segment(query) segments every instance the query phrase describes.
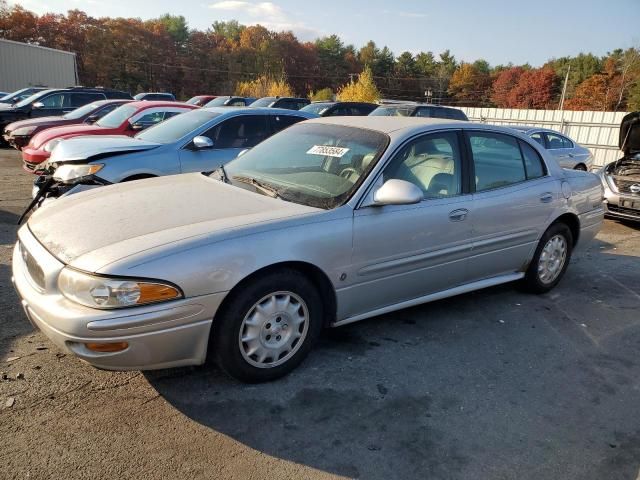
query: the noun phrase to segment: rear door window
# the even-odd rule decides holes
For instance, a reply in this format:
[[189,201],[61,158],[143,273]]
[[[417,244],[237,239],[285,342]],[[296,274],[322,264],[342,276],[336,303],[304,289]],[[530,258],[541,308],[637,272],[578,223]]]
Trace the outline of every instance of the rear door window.
[[528,144],[520,140],[520,144],[524,160],[527,179],[533,179],[541,177],[546,174],[544,164],[539,154]]
[[474,167],[476,191],[484,191],[504,187],[522,182],[527,179],[524,160],[517,140],[512,136],[489,132],[467,132],[472,154]]
[[59,109],[67,107],[70,107],[70,98],[68,93],[63,93],[61,92],[48,95],[41,99],[36,100],[44,104],[44,108],[51,109]]
[[218,149],[227,148],[250,148],[258,144],[268,136],[267,115],[242,115],[226,120],[214,128],[209,136],[214,141],[214,148]]
[[271,117],[273,133],[276,133],[292,125],[301,121],[305,120],[305,118],[300,116],[292,115],[274,115],[269,117]]
[[552,133],[545,133],[546,138],[548,143],[548,148],[552,150],[554,149],[569,148],[573,148],[573,143],[566,138],[560,135]]
[[78,107],[83,106],[89,103],[100,100],[104,100],[106,98],[104,94],[98,93],[70,93],[71,103],[70,107]]

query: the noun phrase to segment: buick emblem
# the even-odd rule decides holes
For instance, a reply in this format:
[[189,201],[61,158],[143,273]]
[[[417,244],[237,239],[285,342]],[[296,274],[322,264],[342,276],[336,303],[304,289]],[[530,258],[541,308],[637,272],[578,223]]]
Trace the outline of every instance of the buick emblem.
[[636,194],[640,193],[640,184],[634,184],[630,186],[630,192]]

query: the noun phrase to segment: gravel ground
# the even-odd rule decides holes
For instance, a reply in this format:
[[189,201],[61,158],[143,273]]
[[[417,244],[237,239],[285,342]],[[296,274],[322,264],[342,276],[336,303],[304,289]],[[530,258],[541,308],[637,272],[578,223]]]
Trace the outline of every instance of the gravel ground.
[[609,220],[591,247],[576,254],[562,284],[544,297],[524,294],[509,284],[397,312],[327,332],[307,361],[292,375],[271,384],[248,386],[231,381],[215,369],[191,368],[142,373],[101,372],[62,352],[28,324],[10,282],[10,255],[19,214],[29,200],[31,176],[21,171],[16,151],[0,150],[0,372],[0,478],[35,479],[116,478],[313,479],[342,477],[372,479],[638,479],[640,471],[640,314],[640,227]]

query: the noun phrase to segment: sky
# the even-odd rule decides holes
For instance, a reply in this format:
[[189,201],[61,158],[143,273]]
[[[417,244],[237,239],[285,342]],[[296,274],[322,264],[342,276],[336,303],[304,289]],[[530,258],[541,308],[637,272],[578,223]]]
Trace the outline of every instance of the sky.
[[78,8],[93,16],[154,18],[166,13],[184,16],[190,27],[205,30],[215,21],[235,19],[245,25],[260,24],[274,30],[292,30],[303,42],[335,33],[346,43],[360,47],[372,39],[380,47],[387,45],[397,56],[404,51],[412,52],[431,51],[437,54],[448,48],[457,60],[470,61],[483,58],[493,65],[512,63],[540,66],[549,59],[590,52],[600,56],[616,48],[640,47],[640,0],[539,0],[524,2],[513,0],[325,0],[318,2],[295,0],[255,1],[233,0],[49,0],[9,0],[8,4],[18,4],[39,14],[46,12],[64,12],[72,8]]

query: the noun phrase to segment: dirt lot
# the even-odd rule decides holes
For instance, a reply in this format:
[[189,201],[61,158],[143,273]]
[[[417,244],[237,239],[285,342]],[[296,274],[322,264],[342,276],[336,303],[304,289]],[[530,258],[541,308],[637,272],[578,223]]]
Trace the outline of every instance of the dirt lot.
[[18,215],[28,202],[31,178],[20,170],[17,153],[7,150],[0,151],[0,371],[4,374],[0,384],[0,477],[9,479],[132,478],[156,479],[167,478],[259,479],[353,477],[371,479],[638,479],[640,471],[640,228],[608,220],[595,243],[575,256],[564,280],[552,294],[529,296],[508,285],[394,313],[328,332],[312,355],[294,374],[278,382],[254,387],[235,383],[216,371],[197,368],[145,373],[114,373],[95,370],[56,348],[28,324],[10,282],[10,257]]

